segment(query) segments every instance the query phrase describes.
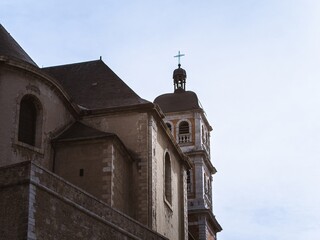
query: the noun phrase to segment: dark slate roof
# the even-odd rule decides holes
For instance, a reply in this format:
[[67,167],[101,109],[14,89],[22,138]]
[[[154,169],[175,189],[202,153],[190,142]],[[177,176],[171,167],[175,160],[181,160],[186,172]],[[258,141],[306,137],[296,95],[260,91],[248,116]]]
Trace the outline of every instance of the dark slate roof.
[[5,56],[14,59],[21,60],[30,64],[37,66],[36,64],[22,48],[6,30],[0,23],[0,56]]
[[104,137],[115,136],[115,134],[111,133],[103,132],[101,131],[85,125],[83,123],[76,121],[78,122],[73,123],[69,128],[53,140],[56,141],[61,141],[74,140],[85,139],[100,138]]
[[134,105],[147,103],[149,102],[141,98],[128,86],[124,82],[101,60],[71,64],[66,65],[43,68],[43,71],[50,75],[60,82],[61,84],[76,103],[82,107],[89,109],[101,109]]
[[181,89],[177,89],[174,93],[169,93],[158,96],[154,101],[154,103],[159,105],[161,109],[164,113],[172,112],[185,111],[192,110],[201,109],[197,95],[194,92],[190,91],[185,91]]

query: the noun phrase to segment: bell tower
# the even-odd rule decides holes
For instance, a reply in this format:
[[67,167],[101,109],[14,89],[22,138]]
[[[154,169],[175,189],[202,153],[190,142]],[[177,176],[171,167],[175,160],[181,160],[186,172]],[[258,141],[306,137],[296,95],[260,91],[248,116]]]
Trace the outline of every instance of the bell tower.
[[186,91],[186,79],[187,75],[185,70],[181,68],[180,59],[181,53],[174,57],[179,57],[178,68],[173,71],[174,93],[169,93],[158,96],[153,102],[161,108],[165,115],[165,122],[169,131],[185,155],[191,160],[192,168],[188,171],[187,176],[188,215],[188,223],[189,239],[197,239],[201,240],[208,239],[216,239],[216,234],[222,230],[213,213],[213,198],[212,194],[213,186],[213,175],[217,172],[211,161],[210,146],[210,135],[212,128],[207,119],[205,112],[200,103],[196,94],[192,91]]

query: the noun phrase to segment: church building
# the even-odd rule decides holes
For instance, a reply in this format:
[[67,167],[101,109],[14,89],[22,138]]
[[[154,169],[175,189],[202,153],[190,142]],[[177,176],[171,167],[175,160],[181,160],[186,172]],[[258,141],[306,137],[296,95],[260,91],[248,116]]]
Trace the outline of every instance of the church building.
[[216,239],[216,233],[222,230],[212,211],[212,176],[216,171],[210,160],[210,133],[212,129],[199,102],[196,94],[185,89],[186,73],[180,66],[174,72],[174,93],[161,95],[151,102],[140,97],[105,64],[101,59],[92,61],[40,68],[0,23],[0,214],[0,239],[138,239]]

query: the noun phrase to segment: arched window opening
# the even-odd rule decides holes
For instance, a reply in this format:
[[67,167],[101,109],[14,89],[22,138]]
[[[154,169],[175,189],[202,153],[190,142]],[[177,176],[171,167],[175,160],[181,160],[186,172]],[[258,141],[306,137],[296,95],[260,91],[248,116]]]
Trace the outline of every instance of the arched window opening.
[[205,144],[206,142],[206,138],[203,124],[202,127],[202,140]]
[[179,125],[178,134],[179,132],[178,141],[180,143],[187,143],[191,142],[191,137],[189,123],[186,121],[182,121]]
[[168,122],[167,121],[166,125],[170,131],[171,133],[172,131],[172,125]]
[[19,121],[18,134],[18,140],[21,142],[34,146],[38,146],[39,144],[39,139],[41,126],[40,115],[40,109],[34,97],[28,95],[24,97],[23,97],[20,103]]
[[179,134],[188,134],[189,132],[189,126],[188,122],[184,121],[182,121],[179,126]]
[[203,177],[204,185],[205,194],[208,194],[209,188],[209,183],[208,185],[209,182],[207,177],[205,173],[204,173]]
[[172,201],[172,185],[171,166],[171,162],[170,157],[168,153],[166,153],[165,156],[165,198],[171,205]]
[[191,175],[191,174],[190,170],[187,170],[187,193],[191,193],[192,191]]

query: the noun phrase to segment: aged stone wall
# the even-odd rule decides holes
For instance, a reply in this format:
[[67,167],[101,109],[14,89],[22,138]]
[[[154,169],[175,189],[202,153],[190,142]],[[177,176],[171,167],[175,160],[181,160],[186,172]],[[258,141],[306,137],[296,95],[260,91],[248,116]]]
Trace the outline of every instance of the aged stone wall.
[[55,150],[55,173],[107,203],[111,206],[131,216],[132,214],[132,207],[129,200],[131,196],[131,170],[132,160],[119,141],[115,141],[115,137],[109,137],[97,140],[93,140],[65,142],[57,143]]
[[[6,218],[8,217],[0,214],[0,222],[7,226],[9,230],[18,230],[14,236],[8,231],[3,232],[2,239],[12,240],[21,239],[44,239],[48,240],[55,239],[63,240],[82,239],[149,239],[158,240],[166,238],[140,224],[136,221],[117,211],[90,195],[78,188],[70,184],[61,178],[30,162],[24,162],[5,168],[0,168],[0,188],[1,192],[5,189],[6,196],[16,199],[22,203],[14,205],[7,200],[0,198],[0,204],[1,208],[7,208],[11,206],[12,218]],[[14,190],[23,190],[15,195]],[[26,207],[29,211],[26,215]]]
[[131,207],[133,211],[133,217],[140,222],[151,227],[150,211],[151,205],[151,201],[149,198],[150,193],[149,180],[150,182],[149,173],[149,153],[148,122],[148,113],[130,112],[123,112],[116,114],[111,114],[103,116],[95,116],[87,117],[83,119],[86,124],[102,131],[115,133],[119,137],[126,147],[132,157],[134,162],[132,166],[132,178],[131,191],[132,189]]
[[[52,151],[50,143],[51,135],[58,131],[73,120],[73,118],[62,99],[57,92],[58,90],[46,80],[26,70],[3,65],[0,68],[0,110],[2,114],[0,120],[0,166],[27,160],[32,160],[45,167],[51,170],[52,164]],[[41,126],[39,126],[41,134],[38,146],[35,147],[18,141],[18,130],[20,103],[21,99],[27,94],[31,95],[38,99],[41,106]]]
[[[97,117],[88,117],[84,119],[87,124],[103,131],[116,133],[128,148],[135,161],[133,165],[137,167],[137,172],[133,167],[133,195],[132,208],[139,210],[134,215],[135,219],[151,227],[156,231],[164,235],[170,239],[187,239],[187,219],[186,192],[184,189],[184,169],[180,156],[174,148],[173,144],[168,137],[165,129],[161,126],[159,121],[154,119],[151,114],[131,112],[131,113],[116,114]],[[172,204],[166,204],[164,197],[164,157],[166,150],[170,153],[172,164],[172,191],[173,195]]]
[[193,215],[189,215],[188,217],[189,223],[188,229],[189,233],[193,238],[190,239],[199,239],[199,228],[198,217]]
[[[26,239],[28,226],[27,222],[28,218],[28,206],[29,192],[28,185],[26,181],[29,177],[29,172],[27,169],[27,165],[21,168],[3,167],[0,170],[0,235],[0,239]],[[18,179],[15,179],[15,176],[18,176]]]
[[133,161],[126,151],[122,145],[118,144],[113,144],[112,166],[112,183],[111,187],[112,197],[112,202],[111,206],[125,213],[130,216],[133,216],[133,206],[131,202],[132,196],[132,171]]
[[[153,194],[155,194],[154,198],[156,202],[155,206],[156,210],[155,214],[156,230],[170,239],[188,239],[187,231],[188,217],[187,219],[186,190],[185,179],[186,170],[184,166],[183,161],[166,134],[166,130],[160,124],[160,122],[156,122],[152,117],[150,121],[154,124],[150,124],[153,138],[153,151],[152,184]],[[172,199],[171,203],[166,200],[164,190],[165,185],[164,180],[164,161],[166,152],[170,155],[172,179],[171,185],[172,189]]]
[[[104,139],[97,141],[93,140],[65,142],[57,143],[55,147],[54,172],[66,180],[88,192],[96,197],[101,199],[104,193],[102,186],[107,185],[109,189],[105,189],[105,192],[110,192],[111,178],[110,174],[108,179],[103,173],[103,168],[107,166],[102,162],[112,154],[109,148],[109,142]],[[111,198],[107,199],[103,199],[110,205]]]

